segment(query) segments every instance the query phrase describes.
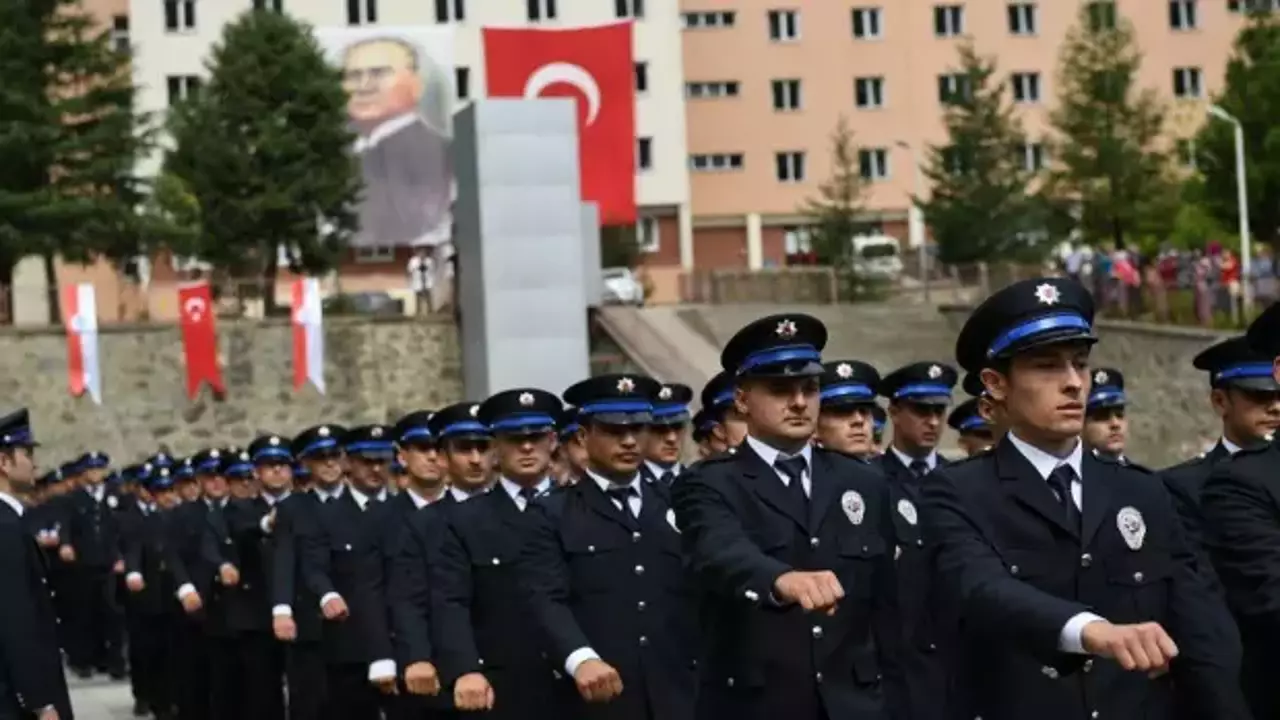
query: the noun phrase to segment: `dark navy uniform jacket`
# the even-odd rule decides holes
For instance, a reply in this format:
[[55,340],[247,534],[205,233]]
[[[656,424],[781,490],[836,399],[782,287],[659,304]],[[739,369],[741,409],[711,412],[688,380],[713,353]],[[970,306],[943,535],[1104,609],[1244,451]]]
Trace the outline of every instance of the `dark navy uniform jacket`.
[[1196,554],[1198,566],[1215,589],[1221,590],[1220,582],[1214,570],[1208,550],[1204,543],[1203,530],[1204,521],[1201,502],[1201,494],[1204,486],[1214,468],[1220,461],[1230,458],[1230,454],[1220,440],[1209,452],[1180,464],[1161,471],[1160,476],[1170,494],[1175,508],[1181,520],[1188,543]]
[[[687,469],[674,486],[674,505],[685,552],[702,594],[704,658],[701,663],[697,718],[704,720],[826,717],[848,719],[908,717],[900,667],[901,642],[893,552],[895,540],[884,479],[864,463],[822,448],[812,449],[811,490],[807,517],[793,507],[786,484],[746,442],[735,453],[711,457]],[[790,570],[833,570],[846,592],[834,616],[806,614],[798,605],[781,606],[772,598],[773,581]]]
[[[1181,709],[1198,718],[1248,718],[1239,689],[1239,644],[1222,603],[1199,572],[1165,488],[1148,470],[1083,453],[1080,463],[1082,507],[1080,527],[1074,527],[1039,469],[1005,436],[993,450],[931,473],[925,484],[922,521],[938,546],[937,572],[957,598],[962,620],[958,672],[973,704],[957,713],[987,720],[1085,720],[1089,718],[1172,718]],[[1117,624],[1160,622],[1180,650],[1169,674],[1153,679],[1141,673],[1125,672],[1113,661],[1063,651],[1061,635],[1070,619],[1089,611]]]
[[123,557],[121,547],[121,531],[115,509],[127,501],[132,503],[132,499],[122,498],[112,490],[104,487],[101,501],[96,500],[87,489],[81,488],[68,493],[60,505],[63,514],[60,540],[63,545],[72,545],[76,552],[76,560],[72,567],[102,571],[110,568]]
[[290,606],[299,642],[319,642],[322,638],[322,617],[317,596],[303,583],[302,538],[315,531],[321,501],[313,490],[293,492],[277,504],[273,531],[274,541],[271,566],[271,599],[273,609],[282,606]]
[[1242,450],[1218,464],[1206,483],[1201,496],[1204,519],[1204,536],[1244,644],[1242,684],[1256,719],[1280,717],[1280,684],[1277,680],[1280,663],[1275,650],[1280,638],[1280,488],[1277,484],[1277,470],[1280,466],[1280,446],[1273,444]]
[[609,498],[590,474],[568,488],[534,501],[524,555],[533,612],[538,629],[550,638],[550,659],[562,668],[573,652],[588,647],[619,672],[625,690],[607,705],[577,702],[580,715],[586,718],[692,720],[696,693],[697,615],[692,579],[683,562],[675,517],[663,489],[638,477],[634,485],[640,492],[640,516],[631,517]]

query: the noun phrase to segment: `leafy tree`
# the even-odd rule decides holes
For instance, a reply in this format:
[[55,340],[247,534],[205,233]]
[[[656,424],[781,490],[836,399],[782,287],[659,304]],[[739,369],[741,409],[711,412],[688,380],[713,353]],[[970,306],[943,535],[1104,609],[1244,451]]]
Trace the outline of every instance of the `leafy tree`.
[[809,229],[810,244],[820,264],[841,267],[850,265],[852,250],[851,239],[865,228],[864,203],[865,185],[860,172],[858,153],[854,135],[845,117],[841,115],[830,137],[832,173],[819,187],[817,196],[805,201],[799,211],[813,219],[813,223]]
[[1048,194],[1074,219],[1074,226],[1084,241],[1093,244],[1109,241],[1119,247],[1148,235],[1165,236],[1175,213],[1178,194],[1161,135],[1166,114],[1154,91],[1135,86],[1142,56],[1135,43],[1132,24],[1117,15],[1114,2],[1094,2],[1083,5],[1077,25],[1070,30],[1060,55],[1058,107],[1050,115],[1056,137],[1053,146],[1054,166],[1047,185]]
[[293,266],[312,274],[332,270],[357,227],[355,209],[362,183],[359,167],[349,150],[355,138],[347,127],[346,97],[339,71],[330,66],[310,30],[285,14],[250,10],[226,27],[207,64],[209,79],[198,94],[174,108],[169,121],[175,147],[165,160],[165,172],[175,180],[162,204],[170,216],[184,217],[196,234],[185,253],[199,257],[224,275],[259,278],[265,311],[273,314],[279,247],[288,248]]
[[[0,4],[0,158],[0,284],[11,280],[13,265],[25,255],[43,255],[48,286],[56,288],[55,257],[85,263],[100,255],[120,264],[140,250],[142,231],[137,209],[146,189],[133,170],[152,142],[144,118],[135,114],[133,85],[128,54],[115,49],[110,34],[82,6],[80,0],[31,0]],[[51,321],[58,316],[57,293],[50,293]]]
[[1038,249],[1027,241],[1042,229],[1043,220],[1037,198],[1030,192],[1035,173],[1025,168],[1026,136],[1006,93],[1005,83],[996,80],[996,62],[979,56],[968,43],[959,50],[959,72],[964,79],[963,90],[947,104],[944,121],[949,135],[946,144],[929,147],[925,175],[931,185],[930,199],[920,204],[938,247],[938,258],[945,263],[968,263],[1030,254]]
[[[1241,122],[1245,140],[1248,201],[1251,230],[1259,239],[1274,244],[1280,243],[1280,158],[1280,129],[1275,120],[1280,111],[1280,20],[1270,14],[1255,13],[1236,38],[1233,55],[1227,65],[1224,88],[1213,101]],[[1210,213],[1223,224],[1233,228],[1239,226],[1234,131],[1230,123],[1215,118],[1207,120],[1195,139],[1197,166],[1203,175],[1205,204]]]

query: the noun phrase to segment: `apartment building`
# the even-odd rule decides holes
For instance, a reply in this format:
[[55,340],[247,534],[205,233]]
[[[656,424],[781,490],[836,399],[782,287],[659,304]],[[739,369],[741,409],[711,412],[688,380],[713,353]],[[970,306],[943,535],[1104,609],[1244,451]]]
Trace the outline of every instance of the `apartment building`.
[[[1084,0],[855,0],[839,3],[786,0],[683,0],[683,46],[696,268],[782,266],[788,253],[804,249],[804,217],[797,211],[831,173],[830,136],[841,115],[847,119],[859,147],[857,163],[869,189],[865,200],[885,233],[907,241],[906,212],[915,189],[916,167],[929,144],[944,141],[942,98],[954,89],[957,46],[970,39],[981,54],[995,56],[1030,134],[1025,158],[1030,167],[1049,161],[1042,141],[1054,98],[1059,49]],[[1116,10],[1133,23],[1144,55],[1140,84],[1154,89],[1170,101],[1170,133],[1188,139],[1205,119],[1205,99],[1220,87],[1233,38],[1243,22],[1244,0],[1115,0]]]

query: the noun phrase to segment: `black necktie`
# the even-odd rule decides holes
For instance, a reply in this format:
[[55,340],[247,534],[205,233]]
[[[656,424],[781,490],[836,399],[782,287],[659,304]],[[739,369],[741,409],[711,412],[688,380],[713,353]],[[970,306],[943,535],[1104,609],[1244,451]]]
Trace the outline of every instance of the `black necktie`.
[[636,517],[632,510],[629,500],[637,494],[635,488],[631,486],[609,488],[606,492],[613,501],[621,505],[621,509],[628,519],[634,521]]
[[518,492],[519,496],[525,500],[526,508],[530,502],[531,503],[538,493],[537,488],[527,487],[521,487]]
[[779,456],[774,463],[774,467],[788,479],[787,488],[793,504],[803,517],[807,515],[809,498],[805,492],[802,479],[804,473],[807,468],[807,462],[802,454],[790,457]]
[[916,479],[922,478],[929,473],[929,466],[926,461],[917,459],[912,461],[909,466],[909,470]]
[[675,478],[675,474],[671,471],[665,471],[659,479],[659,482],[664,485],[669,486],[671,485]]
[[1063,508],[1064,516],[1068,526],[1079,531],[1081,520],[1081,513],[1075,502],[1071,489],[1073,483],[1077,477],[1073,468],[1069,465],[1063,464],[1054,469],[1047,480],[1049,485]]

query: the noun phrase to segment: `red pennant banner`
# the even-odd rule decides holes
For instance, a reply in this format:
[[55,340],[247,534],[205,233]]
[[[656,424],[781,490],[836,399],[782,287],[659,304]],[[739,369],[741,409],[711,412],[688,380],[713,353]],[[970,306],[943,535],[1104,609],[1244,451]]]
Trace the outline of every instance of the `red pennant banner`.
[[207,382],[217,393],[224,393],[225,389],[217,358],[217,339],[211,290],[207,282],[179,287],[180,326],[187,373],[187,391],[190,398],[195,399],[202,384]]

